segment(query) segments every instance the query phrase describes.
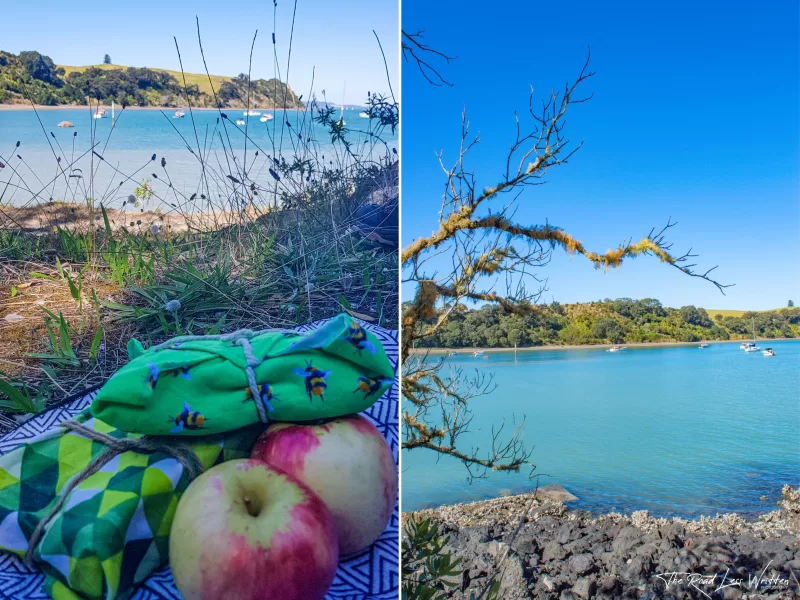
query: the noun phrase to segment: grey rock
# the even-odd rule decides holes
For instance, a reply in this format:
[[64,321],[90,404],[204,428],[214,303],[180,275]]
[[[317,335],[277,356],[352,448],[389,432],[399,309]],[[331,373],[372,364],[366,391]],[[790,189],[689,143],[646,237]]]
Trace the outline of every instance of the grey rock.
[[550,484],[543,487],[536,491],[536,495],[537,499],[554,502],[564,502],[564,503],[578,500],[578,498],[561,486],[556,484]]
[[638,529],[632,526],[627,526],[620,531],[615,538],[612,544],[612,551],[623,556],[642,543],[642,534]]
[[542,555],[542,559],[544,562],[557,561],[563,560],[566,555],[566,551],[562,545],[554,541],[549,541],[544,547]]
[[569,569],[573,572],[579,575],[584,575],[591,572],[595,569],[594,557],[589,554],[579,554],[581,555],[572,556],[569,561]]
[[542,575],[539,579],[539,581],[544,589],[549,592],[552,592],[556,590],[556,584],[550,576],[546,575]]
[[580,598],[587,599],[594,595],[596,589],[596,585],[593,579],[585,577],[578,579],[572,589],[573,593]]

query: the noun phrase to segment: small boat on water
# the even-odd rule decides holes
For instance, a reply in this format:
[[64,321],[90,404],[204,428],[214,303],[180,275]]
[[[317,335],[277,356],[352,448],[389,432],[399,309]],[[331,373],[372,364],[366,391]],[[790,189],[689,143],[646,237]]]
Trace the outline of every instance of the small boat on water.
[[94,119],[98,119],[107,118],[107,110],[98,108],[95,112],[93,116]]
[[185,117],[185,113],[182,108],[178,108],[174,113],[173,118],[176,119],[184,118]]
[[243,111],[243,115],[247,117],[256,116],[260,116],[261,112],[257,110],[253,109]]
[[259,120],[260,120],[261,123],[269,121],[273,119],[273,116],[268,114],[265,114],[261,116]]
[[457,354],[457,352],[449,352],[447,355],[449,357],[458,355]]
[[369,112],[363,111],[359,113],[359,117],[368,119],[370,118],[370,114],[368,113]]
[[753,334],[753,342],[746,342],[746,346],[743,344],[745,352],[755,352],[761,350],[756,344],[756,337],[754,323],[754,319],[752,320]]
[[770,357],[775,356],[775,352],[771,349],[773,348],[766,348],[762,353],[762,355],[766,357]]
[[606,351],[611,352],[617,352],[622,351],[627,349],[625,346],[615,345],[611,348]]
[[237,125],[240,126],[244,126],[245,124],[245,120],[243,119],[237,119],[236,122]]
[[702,348],[706,348],[710,345],[707,343],[701,343],[699,346],[699,348],[704,349]]
[[483,357],[485,354],[485,352],[481,351],[477,351],[473,353],[473,357]]

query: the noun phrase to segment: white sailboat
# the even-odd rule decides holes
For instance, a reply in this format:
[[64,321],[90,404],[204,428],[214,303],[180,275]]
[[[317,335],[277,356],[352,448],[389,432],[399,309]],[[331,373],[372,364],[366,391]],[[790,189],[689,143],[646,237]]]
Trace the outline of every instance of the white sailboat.
[[183,118],[185,117],[185,113],[182,108],[183,107],[179,107],[174,113],[173,118],[176,119]]
[[755,352],[761,350],[756,344],[756,336],[755,332],[754,319],[752,320],[753,336],[753,343],[748,343],[746,347],[744,348],[745,352]]
[[265,114],[261,116],[259,120],[260,120],[261,123],[269,121],[273,119],[273,116],[268,114]]
[[245,124],[245,123],[244,119],[237,119],[236,122],[237,125],[240,126],[244,126]]
[[93,116],[94,119],[98,119],[107,118],[107,111],[98,107]]
[[359,117],[368,119],[370,118],[370,114],[368,113],[369,112],[363,111],[359,113]]
[[243,112],[243,115],[246,117],[256,116],[260,116],[262,113],[256,109],[258,108],[254,106],[254,109],[250,109]]

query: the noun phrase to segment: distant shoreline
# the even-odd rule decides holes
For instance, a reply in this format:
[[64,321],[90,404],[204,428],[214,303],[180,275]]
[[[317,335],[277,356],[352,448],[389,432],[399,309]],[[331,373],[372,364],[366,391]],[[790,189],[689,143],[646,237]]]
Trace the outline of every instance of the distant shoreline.
[[[75,105],[35,105],[36,111],[45,110],[82,109],[88,112],[94,112],[97,107],[91,107]],[[30,111],[34,108],[29,104],[4,104],[0,103],[0,111],[21,111],[26,110]],[[181,107],[169,106],[148,106],[144,107],[134,106],[128,106],[124,110],[152,110],[173,111]],[[244,110],[247,107],[227,107],[223,108],[203,107],[192,107],[191,111],[221,111]],[[251,110],[258,110],[262,112],[277,111],[283,110],[290,111],[297,111],[301,108],[289,108],[285,109],[273,108],[259,108],[251,107]],[[110,105],[100,105],[100,107],[110,111]],[[117,111],[122,112],[122,108],[118,107]]]
[[[517,352],[530,352],[560,350],[601,349],[607,349],[617,345],[633,348],[685,347],[697,346],[702,343],[712,344],[733,343],[740,343],[751,340],[747,339],[738,339],[736,340],[702,340],[694,342],[655,342],[607,344],[559,345],[546,345],[516,348]],[[413,350],[413,354],[422,354],[441,355],[453,352],[460,354],[466,354],[478,351],[486,353],[499,353],[514,352],[515,348],[511,347],[501,348],[417,348]],[[757,339],[757,343],[792,340],[800,340],[800,338],[770,338],[766,339]]]

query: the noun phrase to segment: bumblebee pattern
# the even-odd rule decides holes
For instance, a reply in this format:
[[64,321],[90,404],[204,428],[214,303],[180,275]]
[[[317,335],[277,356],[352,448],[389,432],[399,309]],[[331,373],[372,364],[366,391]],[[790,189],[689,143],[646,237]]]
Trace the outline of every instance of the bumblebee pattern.
[[[273,392],[272,386],[267,383],[257,385],[260,393],[260,398],[268,412],[273,411],[272,400],[277,399]],[[252,392],[249,387],[246,390],[246,396],[245,401],[248,401],[252,399]]]
[[174,417],[174,419],[169,419],[175,423],[175,425],[171,431],[173,433],[179,433],[186,429],[193,430],[200,429],[205,423],[206,419],[203,414],[197,411],[193,411],[187,402],[184,401],[183,410]]
[[374,344],[368,340],[365,330],[355,321],[351,321],[350,325],[344,336],[344,340],[351,344],[359,353],[363,350],[367,350],[371,354],[375,354],[377,350]]
[[310,401],[313,401],[313,396],[317,396],[324,402],[324,394],[327,387],[326,379],[330,376],[331,371],[323,371],[314,366],[312,361],[308,360],[304,369],[300,368],[293,369],[293,373],[304,378],[305,382],[306,392]]

